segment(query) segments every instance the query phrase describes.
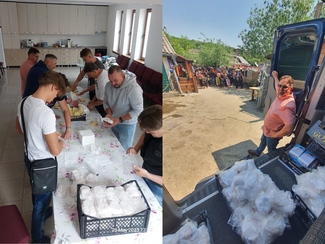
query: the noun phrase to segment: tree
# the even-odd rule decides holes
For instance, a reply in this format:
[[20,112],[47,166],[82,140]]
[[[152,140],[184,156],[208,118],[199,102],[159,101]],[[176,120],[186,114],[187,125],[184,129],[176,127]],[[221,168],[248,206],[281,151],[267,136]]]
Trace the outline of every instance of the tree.
[[214,39],[208,38],[202,33],[201,33],[204,37],[204,39],[202,43],[201,41],[199,56],[199,60],[198,60],[201,65],[205,65],[209,66],[216,67],[220,65],[225,65],[223,66],[229,65],[229,56],[228,47],[219,39]]
[[315,6],[318,1],[312,0],[265,0],[262,6],[254,5],[250,12],[250,15],[247,21],[249,28],[242,31],[239,36],[244,44],[240,47],[243,55],[246,60],[251,63],[264,61],[266,55],[272,53],[274,33],[275,29],[279,26],[308,20],[313,18]]

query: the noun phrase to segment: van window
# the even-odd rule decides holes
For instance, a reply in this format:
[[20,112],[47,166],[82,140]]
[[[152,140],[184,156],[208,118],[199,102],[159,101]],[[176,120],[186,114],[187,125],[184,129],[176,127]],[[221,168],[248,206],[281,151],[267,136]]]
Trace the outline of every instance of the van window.
[[302,89],[304,86],[313,51],[315,42],[315,34],[300,34],[298,35],[294,35],[286,37],[282,43],[280,51],[279,69],[279,78],[284,75],[290,75],[294,80],[294,87],[296,91]]

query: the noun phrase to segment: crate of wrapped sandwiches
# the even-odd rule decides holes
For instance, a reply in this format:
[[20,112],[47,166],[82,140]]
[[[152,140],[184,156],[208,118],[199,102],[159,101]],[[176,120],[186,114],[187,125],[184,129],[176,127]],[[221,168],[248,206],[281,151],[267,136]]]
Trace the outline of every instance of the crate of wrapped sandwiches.
[[294,212],[296,205],[293,199],[290,191],[284,191],[279,189],[268,175],[262,173],[255,165],[253,160],[247,160],[236,162],[233,166],[223,171],[218,172],[216,176],[217,186],[219,190],[225,198],[232,213],[228,222],[241,237],[244,242],[249,244],[256,243],[270,243],[283,234],[285,228],[290,228],[289,218]]
[[97,186],[91,187],[83,184],[79,184],[77,190],[77,208],[79,217],[80,233],[81,238],[85,239],[88,238],[123,234],[147,232],[147,229],[151,210],[136,180],[132,180],[120,186]]

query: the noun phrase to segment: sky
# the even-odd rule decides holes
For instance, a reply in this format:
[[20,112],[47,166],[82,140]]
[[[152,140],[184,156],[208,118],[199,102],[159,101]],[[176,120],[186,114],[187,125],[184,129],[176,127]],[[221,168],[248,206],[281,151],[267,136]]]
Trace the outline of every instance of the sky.
[[253,8],[255,3],[261,6],[264,0],[213,0],[163,0],[163,26],[167,26],[167,33],[177,37],[186,36],[190,39],[201,40],[205,38],[200,34],[203,33],[206,37],[211,38],[219,39],[226,44],[235,48],[239,45],[242,45],[242,41],[238,36],[243,29],[248,29],[247,19],[248,19],[251,8]]

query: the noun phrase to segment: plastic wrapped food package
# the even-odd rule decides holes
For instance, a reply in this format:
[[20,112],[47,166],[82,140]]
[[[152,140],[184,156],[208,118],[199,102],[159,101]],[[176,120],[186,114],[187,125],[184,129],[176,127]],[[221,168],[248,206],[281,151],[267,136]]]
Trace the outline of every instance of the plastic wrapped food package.
[[292,189],[307,205],[314,214],[318,217],[322,211],[325,206],[325,167],[319,167],[311,172],[308,172],[304,174],[300,175],[296,175],[297,185],[293,185]]
[[99,179],[98,178],[95,174],[89,173],[85,180],[86,182],[86,184],[90,185],[94,185],[98,183]]
[[81,171],[78,169],[74,169],[76,170],[72,170],[70,173],[70,179],[74,181],[81,181],[79,180],[83,179],[83,177]]
[[[138,198],[134,198],[127,193],[122,186],[110,187],[106,188],[106,186],[96,186],[90,189],[88,186],[82,186],[80,189],[80,199],[84,201],[91,200],[94,204],[97,217],[100,218],[115,217],[120,216],[133,215],[137,213],[147,209],[147,205],[140,192],[137,188],[136,183],[130,187],[126,188],[130,190],[136,186],[135,190],[137,190],[140,194]],[[91,212],[89,208],[87,212]]]
[[197,223],[191,220],[187,219],[181,224],[183,225],[176,233],[164,236],[163,239],[163,243],[166,244],[210,244],[210,239],[208,229],[205,224],[204,222],[198,227],[197,228]]
[[[224,185],[222,192],[228,200],[233,212],[228,222],[232,226],[236,228],[236,231],[246,243],[260,243],[264,244],[269,243],[274,240],[277,236],[281,235],[286,226],[286,222],[289,216],[293,214],[295,208],[295,204],[291,197],[291,192],[280,191],[268,175],[264,175],[260,170],[256,168],[253,159],[236,163],[235,170],[227,173],[228,169],[223,173],[218,175],[221,184]],[[240,163],[246,164],[246,169],[240,172],[239,171],[245,167],[240,167]],[[233,171],[238,173],[233,177]],[[232,176],[233,181],[229,182]],[[265,219],[273,222],[266,222]]]
[[80,198],[81,200],[85,200],[91,196],[90,187],[86,186],[81,186],[80,189]]
[[230,169],[223,171],[218,172],[218,176],[220,180],[220,182],[223,187],[227,187],[231,185],[235,176],[237,175],[237,171],[236,171],[231,168]]
[[87,215],[94,217],[97,217],[97,213],[93,202],[91,199],[86,199],[86,200],[82,202],[82,206],[83,212]]
[[257,199],[255,201],[256,209],[257,207],[258,212],[264,215],[266,215],[271,211],[272,205],[272,199],[270,199],[270,196],[269,196],[263,192],[257,197]]
[[268,235],[273,236],[278,236],[282,235],[286,226],[283,215],[274,211],[272,211],[263,221],[264,228],[268,234]]

